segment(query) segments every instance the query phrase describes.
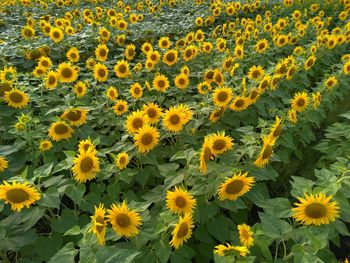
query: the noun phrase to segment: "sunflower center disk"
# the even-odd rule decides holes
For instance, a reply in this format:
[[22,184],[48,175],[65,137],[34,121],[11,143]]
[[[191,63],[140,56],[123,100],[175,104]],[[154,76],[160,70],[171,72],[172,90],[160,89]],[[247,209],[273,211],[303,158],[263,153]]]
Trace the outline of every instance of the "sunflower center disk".
[[233,195],[238,193],[241,192],[244,186],[244,183],[243,182],[239,180],[236,180],[230,183],[226,186],[226,192],[229,194]]
[[266,145],[266,146],[263,152],[262,157],[263,159],[267,159],[272,155],[272,151],[273,149],[270,145]]
[[177,198],[176,196],[175,203],[178,207],[183,208],[185,207],[187,203],[185,198],[181,196],[178,196]]
[[71,121],[76,121],[80,120],[82,113],[81,111],[77,110],[72,110],[74,111],[69,111],[68,115],[67,113],[67,118]]
[[123,228],[127,228],[131,223],[131,221],[128,215],[124,214],[120,214],[116,217],[116,221],[117,225]]
[[305,102],[306,101],[302,98],[298,100],[297,101],[297,105],[300,107],[304,106]]
[[104,222],[105,224],[104,219],[104,218],[100,216],[97,216],[96,218],[96,222],[102,225],[96,225],[96,229],[98,232],[102,232],[104,228]]
[[134,129],[138,129],[142,127],[143,126],[143,122],[141,118],[136,118],[138,119],[134,119],[132,123],[132,125]]
[[63,77],[67,79],[72,77],[72,73],[73,74],[71,69],[67,68],[63,68],[65,69],[62,69],[61,74]]
[[176,238],[183,238],[187,235],[188,231],[188,225],[186,223],[182,223],[180,226],[176,236],[178,237]]
[[171,124],[175,125],[179,123],[180,121],[180,117],[177,115],[176,114],[172,115],[169,119],[169,120],[171,123]]
[[143,145],[148,145],[152,143],[153,139],[153,135],[148,133],[147,133],[143,135],[141,139]]
[[94,162],[93,162],[92,158],[87,156],[88,157],[83,158],[81,161],[80,167],[83,172],[86,173],[90,171],[93,167]]
[[226,101],[228,98],[228,94],[225,92],[221,92],[220,94],[219,92],[217,99],[222,102]]
[[156,117],[157,113],[155,109],[148,109],[147,114],[150,118],[152,118]]
[[59,134],[60,135],[64,134],[68,132],[68,127],[64,124],[57,124],[59,125],[55,126],[55,133]]
[[8,191],[7,191],[6,195],[8,200],[13,203],[22,203],[29,199],[29,194],[25,191],[21,189],[12,189]]
[[243,99],[238,99],[235,104],[236,107],[241,108],[244,104],[244,103]]
[[213,147],[216,151],[220,151],[224,149],[226,145],[225,141],[220,139],[215,141],[214,140]]
[[308,217],[316,219],[321,218],[325,216],[326,216],[327,212],[327,208],[322,204],[318,203],[311,203],[313,204],[309,204],[305,209],[305,213]]
[[19,103],[22,102],[23,98],[23,97],[20,93],[16,92],[14,92],[10,94],[10,100],[15,103]]

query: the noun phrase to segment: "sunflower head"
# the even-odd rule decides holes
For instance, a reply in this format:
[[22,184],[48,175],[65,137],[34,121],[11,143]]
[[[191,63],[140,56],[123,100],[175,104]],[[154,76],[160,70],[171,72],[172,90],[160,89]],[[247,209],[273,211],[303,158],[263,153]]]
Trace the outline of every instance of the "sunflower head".
[[88,150],[86,151],[79,152],[78,156],[73,160],[73,164],[72,170],[74,177],[74,179],[80,183],[84,183],[95,178],[97,174],[100,170],[100,165],[98,157],[96,156],[96,152],[93,148],[88,148]]
[[89,232],[91,232],[95,234],[98,240],[98,242],[100,245],[104,245],[105,243],[105,237],[107,226],[107,221],[105,218],[106,210],[103,204],[99,204],[99,205],[97,208],[95,205],[95,211],[93,216],[91,216],[91,227],[89,230]]
[[302,112],[305,111],[309,103],[309,98],[306,92],[299,93],[299,92],[295,94],[293,99],[291,100],[291,104],[292,108],[298,112]]
[[174,187],[176,188],[172,191],[167,191],[166,203],[169,210],[174,213],[192,213],[196,205],[196,201],[193,197],[188,191],[183,189],[179,187]]
[[13,88],[12,90],[4,92],[4,100],[7,102],[8,106],[19,109],[23,108],[27,106],[29,102],[29,97],[27,94],[20,90],[16,88]]
[[219,196],[219,200],[223,201],[224,200],[235,200],[240,197],[242,196],[249,191],[254,184],[254,177],[249,177],[247,172],[243,174],[239,173],[238,174],[234,174],[232,177],[227,179],[220,185],[218,194]]
[[176,224],[174,229],[172,233],[173,236],[171,242],[170,240],[170,245],[177,249],[183,245],[183,243],[187,241],[191,237],[192,233],[192,229],[194,228],[194,224],[193,220],[192,215],[187,213],[182,217],[180,216],[177,224]]
[[248,248],[252,246],[253,246],[254,242],[253,233],[250,227],[251,226],[249,226],[245,224],[242,224],[237,226],[239,234],[239,238],[241,243]]
[[144,127],[140,128],[137,132],[134,137],[134,143],[140,153],[145,153],[153,149],[158,143],[159,137],[160,137],[159,133],[156,128],[146,125]]
[[121,170],[122,170],[128,165],[129,161],[129,156],[126,152],[122,152],[118,154],[115,159],[115,163],[117,167]]

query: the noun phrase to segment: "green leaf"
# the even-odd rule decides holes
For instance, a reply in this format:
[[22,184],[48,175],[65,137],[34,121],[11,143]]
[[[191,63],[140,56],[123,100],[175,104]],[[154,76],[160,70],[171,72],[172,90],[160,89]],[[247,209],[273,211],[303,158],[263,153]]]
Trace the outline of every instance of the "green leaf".
[[75,186],[71,185],[68,186],[65,191],[65,194],[69,197],[74,201],[74,203],[78,204],[82,201],[84,194],[86,190],[86,188],[84,184],[79,184]]
[[55,162],[50,162],[52,163],[48,163],[34,170],[34,178],[42,177],[46,177],[49,176],[52,170],[54,163]]
[[126,263],[130,263],[134,261],[132,260],[142,252],[126,249],[122,249],[116,246],[112,246],[114,247],[102,247],[98,252],[96,255],[97,262],[112,263],[121,262]]
[[72,235],[79,235],[81,232],[80,226],[78,225],[75,226],[69,230],[65,232],[63,236]]
[[37,204],[42,206],[54,208],[58,208],[60,205],[60,199],[58,191],[56,187],[50,187],[42,196],[42,197],[37,203]]
[[274,216],[263,213],[259,213],[259,216],[261,220],[262,229],[265,235],[273,239],[282,239],[293,230],[292,226],[288,223],[287,222],[277,218]]
[[75,261],[74,259],[76,255],[78,252],[79,251],[75,249],[74,246],[73,242],[71,242],[67,244],[52,257],[48,262],[49,263],[74,263]]
[[161,263],[167,263],[172,251],[170,245],[167,243],[165,243],[161,240],[154,245],[154,250]]

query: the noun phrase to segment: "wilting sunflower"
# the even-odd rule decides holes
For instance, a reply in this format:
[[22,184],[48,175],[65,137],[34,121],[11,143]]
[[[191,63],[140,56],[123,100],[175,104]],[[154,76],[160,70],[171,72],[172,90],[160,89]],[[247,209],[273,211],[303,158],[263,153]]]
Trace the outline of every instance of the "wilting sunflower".
[[177,107],[170,107],[163,115],[163,125],[165,128],[167,130],[171,132],[178,132],[182,130],[185,120],[185,116],[183,112]]
[[239,112],[245,110],[249,105],[249,99],[245,97],[241,96],[236,96],[230,106],[230,109],[234,111]]
[[306,71],[310,69],[314,64],[315,63],[317,58],[315,58],[317,57],[313,55],[308,58],[307,59],[304,63],[304,68]]
[[51,27],[49,35],[52,40],[56,43],[57,43],[61,42],[64,36],[63,32],[60,28],[56,27]]
[[228,150],[232,149],[233,145],[233,140],[230,136],[226,135],[225,136],[225,132],[218,132],[218,133],[210,135],[210,143],[212,154],[216,156],[222,154]]
[[255,66],[255,65],[251,67],[248,72],[247,76],[249,79],[258,80],[262,78],[263,76],[264,78],[265,72],[261,65]]
[[107,66],[101,63],[97,63],[94,67],[94,79],[98,82],[106,82],[108,78],[108,71],[109,73]]
[[99,205],[97,208],[95,205],[94,209],[95,207],[94,215],[90,217],[91,219],[91,227],[89,230],[89,232],[91,232],[95,234],[97,238],[100,245],[104,245],[105,243],[105,237],[107,226],[107,220],[105,220],[105,216],[106,210],[103,204],[99,204]]
[[216,106],[221,107],[226,107],[230,101],[231,101],[233,92],[231,88],[225,87],[217,87],[214,91],[212,97],[213,95],[213,101]]
[[191,214],[185,214],[182,218],[180,215],[178,223],[176,224],[174,229],[172,233],[172,240],[170,241],[170,245],[177,249],[182,246],[184,242],[185,242],[191,237],[192,233],[192,229],[194,228],[194,224],[193,219]]
[[131,95],[134,99],[138,99],[142,97],[143,94],[142,87],[139,83],[135,82],[137,83],[133,83],[130,87],[129,91]]
[[164,75],[158,73],[153,80],[152,84],[153,84],[154,89],[155,89],[160,92],[164,93],[169,87],[170,86],[168,78]]
[[257,158],[254,163],[254,165],[261,168],[265,166],[268,162],[269,158],[272,156],[273,152],[274,141],[271,141],[269,137],[268,136],[264,136],[266,137],[263,137],[263,145],[259,154]]
[[230,178],[227,179],[220,185],[218,193],[219,197],[219,200],[223,201],[224,200],[235,200],[240,197],[242,196],[249,191],[254,184],[255,180],[254,177],[247,177],[248,173],[241,174],[241,172],[237,174],[235,174]]
[[282,130],[282,119],[277,116],[275,122],[272,127],[268,136],[269,141],[274,142],[275,142],[278,137],[279,137]]
[[346,62],[343,67],[343,72],[345,75],[349,75],[350,73],[350,60]]
[[262,39],[260,40],[259,40],[255,46],[255,49],[257,53],[263,53],[268,47],[268,41],[266,39]]
[[314,194],[309,194],[305,193],[304,198],[298,197],[299,203],[294,203],[298,207],[292,208],[293,214],[293,218],[305,225],[313,225],[320,226],[318,225],[328,224],[336,220],[339,216],[339,207],[338,202],[334,201],[330,201],[332,198],[332,194],[327,197],[325,193]]
[[6,158],[2,156],[0,156],[0,173],[4,171],[8,168],[8,162]]
[[132,113],[128,115],[125,124],[125,126],[127,130],[127,132],[131,134],[134,133],[138,132],[138,130],[148,124],[148,118],[146,114],[142,111],[136,110],[138,111],[133,111]]
[[125,236],[126,238],[130,238],[136,236],[139,232],[138,228],[142,224],[140,214],[134,210],[129,209],[125,201],[123,203],[118,205],[114,204],[111,207],[111,209],[107,210],[108,214],[107,217],[112,226],[113,230],[119,235],[121,236]]
[[68,121],[69,121],[70,124],[74,126],[80,126],[86,123],[87,119],[87,110],[85,110],[77,108],[73,108],[71,109],[65,110],[65,112],[59,117]]
[[166,199],[167,207],[171,212],[176,213],[184,213],[184,214],[188,213],[192,213],[196,205],[196,201],[191,194],[188,193],[188,191],[183,189],[179,187],[174,187],[176,188],[172,191],[167,191],[167,195]]
[[21,183],[14,181],[11,182],[3,181],[3,184],[0,185],[0,200],[4,200],[5,204],[10,204],[13,211],[21,211],[24,207],[28,207],[33,204],[41,198],[40,194],[35,187],[28,185],[29,182]]
[[239,255],[245,257],[249,252],[248,248],[244,246],[231,246],[231,245],[227,243],[226,245],[221,244],[216,246],[215,247],[214,253],[218,255],[223,257],[229,255]]
[[96,47],[95,51],[95,55],[97,60],[102,62],[107,60],[108,54],[109,51],[107,46],[104,44],[100,44]]
[[124,100],[117,100],[114,105],[113,108],[114,111],[117,116],[121,116],[123,113],[127,112],[128,108],[128,105],[126,101]]
[[302,93],[299,92],[295,94],[293,99],[291,99],[291,107],[298,112],[304,112],[307,107],[309,103],[309,99],[307,94],[306,92],[302,92]]
[[59,65],[57,71],[58,77],[59,75],[59,80],[63,83],[70,83],[75,81],[78,77],[78,72],[75,67],[68,62],[64,62],[60,64]]
[[95,146],[92,142],[90,138],[83,140],[81,140],[79,141],[78,148],[79,153],[83,152],[87,152],[90,148],[92,152],[93,151],[96,151]]
[[207,163],[205,163],[211,159],[212,159],[213,155],[211,148],[211,138],[210,136],[206,136],[204,139],[204,142],[201,149],[200,156],[200,163],[199,167],[202,174],[205,174],[207,170]]
[[51,149],[53,145],[52,145],[51,141],[47,140],[43,140],[40,142],[39,149],[42,153],[43,152],[47,151]]
[[115,66],[114,67],[114,71],[117,77],[120,78],[125,78],[131,75],[128,62],[123,60],[119,60]]
[[122,152],[118,154],[115,159],[115,165],[121,170],[122,170],[128,165],[129,161],[129,156],[126,152]]
[[45,84],[47,89],[52,90],[56,88],[58,84],[59,77],[57,73],[55,71],[49,70],[51,71],[48,71],[46,76],[45,79]]
[[29,96],[25,93],[16,88],[13,88],[12,90],[4,92],[4,100],[7,102],[8,106],[19,109],[23,108],[27,106],[29,102]]
[[66,54],[67,59],[71,62],[74,63],[78,62],[80,58],[79,51],[76,47],[73,47],[69,49]]
[[80,183],[84,183],[95,178],[97,174],[100,170],[99,161],[98,157],[96,155],[96,151],[90,148],[86,151],[79,152],[78,156],[74,158],[73,163],[74,164],[72,168],[71,169],[73,173],[74,177],[74,179]]
[[248,248],[252,246],[253,246],[254,242],[253,232],[251,230],[250,226],[249,226],[245,224],[242,224],[237,226],[239,233],[239,238],[241,243]]
[[65,140],[71,138],[74,131],[69,125],[64,122],[60,121],[55,121],[57,122],[52,123],[50,127],[48,135],[55,141]]
[[143,107],[142,109],[144,112],[148,117],[148,121],[150,124],[154,124],[158,122],[160,117],[162,113],[162,109],[156,104],[152,102],[148,102],[150,103],[143,105]]
[[109,100],[114,101],[117,99],[118,95],[118,91],[115,87],[111,86],[106,90],[106,96]]
[[145,153],[153,149],[158,143],[159,137],[160,137],[159,133],[156,128],[152,127],[146,125],[140,129],[138,131],[134,137],[134,143],[140,153]]
[[87,86],[85,82],[81,81],[79,81],[75,84],[74,84],[73,88],[73,92],[75,93],[78,98],[81,98],[85,96],[87,90]]
[[164,63],[169,66],[171,66],[175,64],[177,62],[178,58],[178,51],[176,49],[172,49],[170,50],[169,50],[164,54],[162,59],[163,63]]
[[328,91],[329,90],[330,90],[334,88],[338,83],[338,81],[336,77],[335,76],[331,76],[325,80],[324,84]]

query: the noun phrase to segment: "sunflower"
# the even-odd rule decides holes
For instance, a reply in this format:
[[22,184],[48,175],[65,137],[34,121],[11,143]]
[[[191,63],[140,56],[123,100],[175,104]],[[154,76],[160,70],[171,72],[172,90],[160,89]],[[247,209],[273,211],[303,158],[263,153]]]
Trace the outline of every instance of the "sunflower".
[[248,75],[247,75],[249,79],[258,80],[265,76],[265,72],[262,67],[263,66],[257,65],[259,66],[255,66],[255,65],[251,67],[248,72]]
[[335,76],[331,76],[329,77],[325,80],[324,85],[326,86],[327,90],[332,90],[338,83],[338,81],[336,77]]
[[200,156],[200,163],[199,167],[202,174],[205,174],[207,170],[207,167],[206,162],[213,158],[213,153],[211,147],[211,138],[210,136],[206,136],[204,139],[204,142],[201,149]]
[[304,112],[307,107],[309,103],[309,99],[307,93],[305,92],[299,93],[299,92],[295,94],[293,99],[291,99],[291,104],[292,108],[296,110],[298,112]]
[[68,62],[64,62],[60,64],[59,65],[57,71],[58,77],[59,75],[59,80],[63,83],[70,83],[75,81],[78,77],[78,72],[74,66],[73,66]]
[[221,107],[226,107],[230,101],[231,101],[233,92],[231,88],[225,87],[217,87],[214,91],[212,97],[213,95],[213,101],[216,106]]
[[58,84],[59,77],[57,73],[54,71],[51,70],[47,72],[45,79],[45,85],[47,89],[52,90],[56,88]]
[[67,59],[71,62],[74,63],[78,62],[80,58],[79,51],[76,47],[71,47],[66,54]]
[[129,66],[128,62],[123,60],[119,60],[115,66],[114,67],[114,71],[117,77],[120,78],[124,78],[128,77],[131,73],[130,74]]
[[94,67],[94,79],[98,82],[106,82],[108,78],[108,70],[107,66],[101,63],[97,63]]
[[203,42],[201,46],[201,50],[205,53],[209,53],[211,52],[213,48],[213,44],[209,42]]
[[114,105],[113,108],[114,111],[117,116],[121,116],[123,113],[127,112],[128,108],[128,105],[126,101],[124,100],[117,100]]
[[274,141],[271,141],[269,137],[268,136],[264,136],[266,137],[263,137],[263,146],[257,158],[254,163],[254,165],[261,168],[265,166],[268,162],[269,158],[272,156],[273,152]]
[[184,115],[184,120],[183,118],[184,125],[188,123],[192,118],[193,116],[193,112],[190,108],[190,107],[184,104],[180,104],[175,108],[178,108]]
[[134,44],[128,44],[125,49],[124,54],[127,60],[132,60],[136,54],[136,48]]
[[178,58],[178,51],[176,49],[172,49],[170,50],[169,50],[164,54],[162,59],[163,63],[164,63],[169,66],[171,66],[175,64],[177,62]]
[[99,44],[95,49],[95,55],[97,60],[103,62],[107,60],[109,50],[108,47],[104,44]]
[[239,45],[237,46],[236,46],[234,50],[234,54],[237,59],[243,59],[244,57],[244,47],[243,45]]
[[165,49],[166,49],[170,48],[171,44],[171,42],[169,38],[167,37],[161,37],[158,42],[159,47]]
[[79,152],[78,156],[74,158],[73,163],[74,164],[72,168],[71,168],[75,180],[80,183],[85,183],[85,182],[93,179],[96,178],[96,174],[100,171],[99,160],[97,156],[96,155],[96,151],[91,148],[90,148],[86,151]]
[[52,140],[57,141],[70,139],[71,138],[74,131],[71,127],[64,122],[60,121],[58,121],[51,124],[48,134]]
[[122,152],[118,154],[115,159],[115,163],[117,167],[121,170],[126,169],[124,168],[128,165],[129,161],[129,156],[126,152]]
[[167,110],[166,110],[163,116],[163,125],[166,130],[172,132],[178,132],[182,130],[185,120],[185,116],[183,112],[177,107],[171,107]]
[[314,64],[317,58],[315,58],[317,57],[313,55],[308,58],[307,59],[304,63],[304,68],[306,71],[310,69]]
[[52,40],[56,43],[57,43],[61,42],[64,36],[63,32],[60,28],[56,27],[51,27],[49,35]]
[[255,46],[255,49],[257,53],[262,53],[269,47],[268,42],[266,39],[262,39],[260,40],[259,40]]
[[188,193],[188,191],[183,189],[179,187],[174,187],[176,188],[172,191],[167,191],[167,195],[166,199],[167,207],[171,212],[176,213],[184,213],[184,214],[188,213],[192,214],[193,211],[196,205],[196,201],[191,194]]
[[138,99],[142,97],[143,94],[142,87],[139,83],[134,83],[130,86],[130,90],[129,91],[131,95],[134,99]]
[[141,48],[142,54],[143,52],[146,56],[149,52],[151,52],[153,51],[153,47],[151,43],[147,42],[146,42],[142,44]]
[[233,145],[232,139],[230,136],[226,135],[225,136],[225,132],[219,132],[215,134],[212,134],[210,137],[210,143],[212,154],[215,156],[222,154],[228,150],[232,149]]
[[21,211],[24,207],[28,207],[33,204],[41,198],[41,194],[40,194],[35,187],[28,185],[29,182],[21,183],[14,181],[11,182],[3,181],[3,184],[0,185],[0,200],[4,200],[5,204],[10,204],[13,211]]
[[43,68],[49,69],[52,66],[52,62],[50,58],[45,56],[41,56],[38,61],[38,65],[42,67]]
[[202,94],[203,95],[207,94],[210,90],[211,92],[212,87],[211,87],[210,83],[209,83],[205,81],[204,82],[198,83],[197,87],[198,93]]
[[42,67],[39,65],[35,67],[32,73],[35,77],[40,78],[46,73],[47,69]]
[[249,226],[245,224],[242,224],[237,226],[239,233],[239,238],[241,243],[248,248],[252,246],[253,246],[254,242],[253,233],[251,230],[250,226]]
[[205,81],[210,84],[214,81],[214,70],[210,69],[209,69],[205,71],[204,76]]
[[138,130],[138,131],[134,137],[134,143],[136,147],[137,147],[139,152],[144,153],[145,153],[153,149],[158,143],[159,137],[160,137],[159,133],[156,128],[152,127],[146,125]]
[[42,153],[43,152],[47,151],[51,149],[53,145],[52,145],[51,141],[47,140],[43,140],[40,142],[39,149]]
[[0,173],[4,171],[8,168],[8,162],[6,158],[2,156],[0,156]]
[[86,62],[86,66],[89,70],[93,70],[96,63],[96,60],[95,62],[94,58],[91,57],[87,59]]
[[130,133],[130,134],[138,132],[138,130],[145,126],[147,123],[148,125],[148,118],[146,114],[142,111],[137,110],[128,115],[125,124],[128,133]]
[[160,60],[160,54],[159,52],[154,50],[155,51],[150,51],[147,55],[147,60],[152,62],[153,65],[156,65]]
[[248,248],[244,246],[233,246],[227,243],[226,245],[221,244],[216,246],[215,247],[214,253],[218,255],[223,257],[229,255],[239,255],[245,257],[249,252]]
[[97,238],[100,245],[104,245],[105,243],[105,237],[107,226],[107,221],[105,220],[105,216],[106,210],[103,204],[99,204],[99,205],[97,208],[95,205],[94,209],[95,207],[94,215],[90,217],[92,221],[91,223],[91,227],[89,230],[89,232],[91,232],[95,234]]
[[79,153],[86,152],[87,152],[90,148],[92,152],[96,151],[95,146],[92,142],[90,138],[87,139],[83,140],[81,140],[79,141],[78,148]]
[[118,90],[114,87],[113,86],[109,87],[106,91],[106,96],[109,100],[114,101],[117,99],[118,95]]
[[249,99],[245,97],[241,96],[236,96],[238,97],[235,97],[231,105],[230,104],[230,109],[234,111],[239,112],[245,110],[249,105]]
[[130,238],[136,236],[139,232],[138,228],[142,224],[140,214],[134,210],[129,209],[125,201],[123,201],[123,203],[118,205],[114,204],[112,204],[111,209],[107,210],[108,214],[107,216],[108,220],[111,224],[113,229],[116,233],[117,234],[121,236],[125,236],[126,238]]
[[143,107],[142,109],[144,112],[148,117],[148,121],[150,124],[154,124],[158,122],[160,117],[162,113],[162,109],[156,104],[152,102],[148,102],[150,103],[143,105]]
[[73,87],[73,92],[75,93],[77,97],[81,98],[82,97],[86,94],[87,88],[87,87],[86,83],[82,82],[83,81],[78,81]]
[[33,27],[26,25],[28,26],[24,26],[21,31],[21,34],[23,38],[27,40],[32,38],[35,37],[35,31]]
[[167,77],[163,75],[158,73],[153,80],[152,84],[153,84],[154,89],[155,89],[160,92],[164,93],[169,87],[170,86],[169,81]]
[[299,203],[294,204],[298,207],[292,208],[293,214],[293,218],[302,223],[306,225],[314,225],[319,226],[324,224],[328,224],[336,220],[339,216],[339,207],[338,202],[334,201],[330,201],[332,198],[332,194],[327,197],[324,193],[314,194],[309,194],[305,193],[304,198],[298,197]]
[[223,74],[219,69],[215,69],[217,70],[214,70],[213,80],[218,86],[222,86],[224,83],[225,79]]
[[298,119],[297,116],[297,111],[295,109],[291,109],[289,110],[287,116],[288,114],[288,119],[291,123],[296,124]]
[[29,96],[25,93],[16,88],[13,88],[12,90],[4,92],[4,100],[7,102],[8,106],[19,109],[23,108],[27,106],[29,102]]
[[174,80],[175,86],[182,90],[184,90],[189,84],[189,80],[188,76],[182,73],[181,73],[177,75]]
[[287,71],[286,76],[286,80],[291,80],[297,71],[298,70],[297,66],[293,63],[289,68]]
[[282,130],[282,123],[281,125],[282,119],[277,116],[276,117],[275,122],[272,127],[268,136],[269,141],[274,142],[275,142],[278,137],[279,137]]
[[248,173],[241,174],[241,172],[237,174],[234,174],[232,177],[227,179],[220,185],[218,193],[219,197],[219,200],[223,201],[224,200],[235,200],[250,191],[251,187],[253,186],[255,181],[254,177],[247,177]]
[[63,114],[59,117],[68,121],[69,121],[70,125],[75,126],[80,126],[86,123],[87,119],[87,110],[85,110],[77,108],[73,108],[71,109],[65,110]]
[[214,123],[218,121],[223,115],[225,111],[225,107],[221,107],[221,108],[216,109],[211,112],[209,116],[209,120]]
[[187,62],[191,60],[196,56],[197,52],[197,47],[192,45],[189,46],[188,45],[182,53],[182,58]]
[[178,223],[176,224],[174,229],[172,233],[173,236],[171,242],[170,240],[170,245],[177,249],[182,246],[184,242],[185,242],[191,237],[192,233],[192,229],[194,228],[194,224],[193,219],[191,214],[185,214],[182,218],[180,215]]
[[343,71],[345,75],[349,75],[350,73],[350,60],[346,62],[343,67]]

